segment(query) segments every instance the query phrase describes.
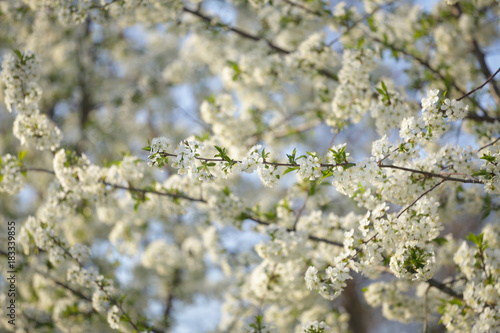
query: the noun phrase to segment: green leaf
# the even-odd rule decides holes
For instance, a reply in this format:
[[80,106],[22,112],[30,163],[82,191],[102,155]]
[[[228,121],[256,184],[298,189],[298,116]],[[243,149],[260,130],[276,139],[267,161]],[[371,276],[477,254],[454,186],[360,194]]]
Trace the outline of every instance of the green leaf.
[[383,89],[386,94],[388,93],[387,87],[386,86],[383,80],[380,81]]
[[365,38],[363,35],[358,41],[358,48],[361,49],[362,49],[364,45]]
[[18,157],[20,161],[23,161],[26,155],[27,151],[21,151],[18,153]]
[[333,176],[333,171],[330,169],[326,170],[322,170],[322,176],[320,180],[321,181],[325,178],[332,176]]
[[283,175],[287,174],[291,172],[299,169],[299,167],[290,167],[288,168],[284,171]]
[[484,202],[482,208],[482,219],[484,220],[491,212],[493,208],[492,205],[492,200],[491,196],[487,195],[486,195],[484,199]]
[[199,141],[202,142],[206,141],[209,137],[210,133],[208,132],[207,132],[200,136],[196,135],[195,134],[195,138]]
[[371,15],[367,20],[368,23],[371,31],[374,32],[376,32],[378,30],[375,23],[373,15]]
[[492,178],[492,175],[487,171],[483,169],[480,169],[480,170],[473,172],[472,175],[473,176],[475,177],[480,176],[484,177],[487,181],[488,180]]
[[285,155],[288,157],[290,165],[291,164],[295,164],[296,162],[296,158],[295,160],[296,154],[296,150],[295,147],[292,153],[292,155],[287,155],[289,154]]
[[496,157],[495,156],[491,156],[491,154],[486,155],[486,154],[479,158],[485,160],[490,163],[492,163],[496,161]]
[[14,49],[13,51],[17,57],[18,57],[20,61],[23,61],[23,56],[21,51],[17,49]]
[[472,233],[469,233],[466,237],[466,239],[472,242],[478,246],[479,247],[481,246],[483,238],[483,234],[481,234],[478,236]]
[[439,245],[443,245],[447,243],[449,241],[446,238],[442,237],[438,237],[432,240],[432,241]]

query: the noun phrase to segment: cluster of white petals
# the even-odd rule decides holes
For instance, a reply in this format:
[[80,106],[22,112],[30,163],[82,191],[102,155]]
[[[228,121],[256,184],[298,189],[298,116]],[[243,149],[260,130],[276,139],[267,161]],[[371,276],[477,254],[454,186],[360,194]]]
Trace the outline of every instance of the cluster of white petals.
[[31,146],[38,150],[56,150],[59,146],[62,136],[60,129],[44,114],[40,113],[38,103],[41,97],[42,91],[38,83],[39,77],[39,62],[34,54],[28,51],[22,53],[16,50],[15,54],[9,53],[5,56],[2,62],[2,80],[5,85],[5,102],[9,111],[15,110],[17,114],[14,124],[13,133],[20,140],[22,145],[26,145]]
[[[0,140],[0,207],[5,210],[0,227],[9,226],[0,238],[9,242],[9,250],[0,249],[2,271],[16,271],[16,324],[0,320],[0,332],[32,332],[44,329],[56,332],[156,332],[183,330],[185,316],[193,323],[192,306],[215,303],[221,314],[219,323],[200,323],[193,331],[326,333],[356,331],[352,323],[366,321],[367,309],[353,310],[352,301],[360,286],[368,306],[380,308],[384,318],[406,324],[424,324],[424,331],[500,332],[500,85],[491,57],[500,35],[498,0],[447,0],[424,6],[414,1],[363,0],[358,3],[321,0],[148,0],[0,0],[1,80],[5,114],[0,114],[2,133]],[[0,304],[13,303],[6,283],[0,285]],[[148,140],[142,156],[138,143]],[[18,145],[27,147],[15,156]],[[21,251],[11,251],[13,241]]]
[[21,173],[21,161],[17,158],[9,154],[0,157],[0,192],[5,192],[12,195],[17,193],[24,187],[25,181]]
[[373,52],[368,49],[361,51],[345,50],[343,56],[342,67],[338,74],[340,84],[335,91],[335,95],[332,102],[332,114],[327,118],[326,123],[331,126],[336,126],[339,119],[350,119],[355,123],[359,122],[363,116],[369,109],[371,102],[372,90],[369,77],[371,72],[375,69],[376,64]]

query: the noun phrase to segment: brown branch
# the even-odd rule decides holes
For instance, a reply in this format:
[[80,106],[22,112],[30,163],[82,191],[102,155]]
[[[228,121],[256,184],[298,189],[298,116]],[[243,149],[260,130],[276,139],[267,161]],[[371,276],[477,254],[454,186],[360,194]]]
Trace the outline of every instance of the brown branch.
[[[495,93],[498,89],[497,85],[493,82],[496,82],[492,79],[500,72],[500,66],[495,73],[490,75],[486,81],[481,85],[475,88],[464,95],[457,99],[457,101],[459,101],[464,98],[467,97],[476,91],[483,88],[486,85],[491,81],[492,82],[492,86],[495,91]],[[500,95],[494,95],[497,96],[497,103],[499,103],[500,105]],[[497,93],[500,94],[500,92]],[[488,71],[489,73],[489,68]]]
[[383,164],[379,166],[382,168],[387,168],[401,170],[424,175],[428,177],[434,177],[449,181],[454,181],[464,183],[483,184],[483,182],[479,180],[475,179],[463,179],[459,178],[451,177],[445,175],[429,172],[403,167],[392,165],[387,165]]
[[124,186],[112,184],[104,181],[100,181],[101,183],[105,185],[110,186],[116,189],[121,189],[133,192],[137,192],[143,194],[155,194],[157,195],[170,197],[176,199],[183,199],[194,202],[206,202],[206,200],[199,198],[195,198],[191,197],[181,194],[177,194],[165,192],[160,192],[152,190],[149,190],[137,188],[130,186]]
[[[279,53],[287,55],[293,53],[293,51],[287,50],[260,36],[257,36],[236,27],[230,26],[226,24],[222,23],[217,24],[227,30],[231,31],[244,38],[254,41],[264,41],[270,48]],[[198,10],[194,10],[187,7],[183,7],[183,11],[198,17],[210,25],[212,23],[214,18],[209,16],[202,13]],[[338,81],[337,76],[325,69],[317,68],[315,69],[324,76],[336,81]]]
[[[488,78],[486,82],[480,87],[473,90],[465,95],[467,96],[471,93],[481,88],[491,80],[500,70],[500,67],[495,74],[492,75],[490,70],[486,62],[486,55],[481,49],[476,39],[471,39],[472,52],[478,61],[482,73]],[[498,105],[500,103],[500,88],[496,84],[494,80],[490,86],[492,94]],[[454,10],[452,12],[454,16],[455,16],[457,20],[462,16],[463,12],[460,4],[456,3],[453,7]]]
[[371,17],[378,11],[386,7],[388,7],[394,4],[396,2],[389,2],[389,3],[382,5],[376,7],[372,12],[368,13],[367,13],[359,19],[353,22],[353,24],[348,27],[347,28],[342,34],[327,44],[327,46],[331,46],[339,41],[342,37],[346,35],[360,23]]
[[[92,302],[92,299],[88,297],[79,291],[74,289],[71,287],[59,281],[52,277],[51,277],[56,285],[58,285],[69,291],[73,294],[89,302]],[[93,310],[95,311],[94,308]]]
[[[290,54],[291,51],[286,50],[259,36],[256,36],[252,34],[235,27],[230,26],[222,23],[218,23],[226,29],[233,32],[242,37],[251,40],[255,41],[259,41],[263,40],[274,50],[280,53],[285,54]],[[187,7],[183,7],[183,11],[191,14],[197,17],[210,24],[213,20],[213,18],[202,13],[198,10],[194,10]]]
[[[109,183],[103,180],[99,181],[104,185],[109,186],[116,189],[121,189],[133,192],[137,192],[143,194],[153,194],[170,197],[176,199],[183,199],[195,202],[206,202],[206,200],[199,198],[195,198],[187,196],[182,194],[178,194],[165,192],[161,192],[153,190],[149,190],[137,188],[130,186],[123,186]],[[50,174],[55,175],[55,171],[45,169],[37,168],[24,168],[20,170],[23,172],[35,171],[36,172],[42,172]]]
[[[309,240],[320,242],[336,246],[343,247],[342,243],[326,239],[310,235],[308,235]],[[253,221],[259,224],[267,226],[271,225],[272,223],[264,221],[256,217],[252,216],[249,214],[244,214],[245,218]],[[289,228],[287,228],[285,229],[289,232],[294,232],[296,231]]]
[[51,170],[39,168],[24,168],[20,170],[22,171],[20,172],[31,172],[29,171],[41,172],[50,174],[55,175],[55,172]]
[[428,331],[428,325],[427,312],[428,292],[431,286],[429,285],[426,289],[426,290],[424,294],[423,309],[423,333],[427,333]]
[[[485,116],[481,117],[476,115],[474,120],[481,120],[491,118],[487,114],[487,110],[476,101],[469,97],[469,94],[456,84],[455,80],[449,80],[438,70],[432,67],[428,61],[404,49],[388,43],[375,36],[371,36],[372,40],[385,46],[393,50],[401,53],[416,61],[437,76],[442,81],[446,84],[451,84],[456,90],[462,94],[467,95],[462,97],[468,97],[471,101],[475,103],[479,109],[485,113]],[[469,117],[466,118],[470,119]]]
[[484,146],[479,149],[478,148],[478,152],[488,147],[493,145],[500,140],[500,137],[498,138],[492,142]]
[[433,190],[446,181],[447,180],[442,180],[442,181],[436,184],[432,187],[423,193],[415,200],[408,206],[397,215],[396,218],[398,218],[406,211],[418,202],[420,199]]
[[432,279],[430,279],[426,281],[430,286],[440,290],[441,291],[455,298],[459,299],[463,299],[463,295],[456,292],[450,288],[445,285],[445,284],[435,280],[431,278]]
[[303,213],[308,200],[310,196],[310,189],[307,193],[307,194],[302,205],[299,209],[296,215],[292,229],[292,230],[296,230],[297,225],[300,218]]
[[318,16],[323,16],[322,12],[316,11],[308,8],[302,5],[303,4],[296,3],[290,0],[281,0],[284,2],[292,6],[292,7],[296,7],[301,9],[310,14],[312,14]]
[[177,286],[181,281],[181,270],[177,267],[174,271],[174,277],[170,287],[171,291],[168,294],[166,302],[165,310],[163,315],[164,317],[164,322],[169,323],[171,323],[169,319],[171,315],[171,312],[173,308],[173,301],[175,297],[174,292],[176,290]]
[[[483,182],[479,180],[475,179],[464,179],[452,177],[445,175],[414,169],[392,165],[383,164],[379,164],[379,168],[388,168],[401,170],[425,175],[428,177],[435,177],[443,179],[450,181],[454,181],[464,183],[470,183],[483,184]],[[287,163],[269,162],[265,160],[261,164],[268,165],[277,167],[279,166],[296,168],[301,166],[296,163]],[[343,163],[333,164],[329,164],[321,163],[320,167],[332,168],[340,166],[345,167],[349,167],[356,166],[357,163],[345,162]],[[194,157],[200,161],[209,162],[218,162],[229,163],[225,159],[221,158],[207,158],[196,156]],[[160,153],[164,156],[177,157],[178,155],[170,153]],[[233,165],[237,163],[242,163],[242,161],[236,160],[232,160]]]
[[491,123],[496,122],[500,122],[500,118],[497,118],[491,117],[486,113],[482,116],[479,115],[475,113],[469,113],[466,117],[465,119],[477,121],[482,122]]

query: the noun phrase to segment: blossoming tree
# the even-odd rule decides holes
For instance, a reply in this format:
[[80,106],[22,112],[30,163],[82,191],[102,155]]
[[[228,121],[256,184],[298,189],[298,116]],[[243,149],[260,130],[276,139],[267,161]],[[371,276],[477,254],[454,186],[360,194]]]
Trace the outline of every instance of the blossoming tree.
[[[127,0],[0,0],[1,99],[5,102],[0,113],[1,270],[0,301],[6,313],[0,322],[1,332],[178,332],[183,310],[202,296],[221,306],[219,322],[209,329],[222,332],[366,332],[394,320],[418,331],[492,332],[500,330],[500,165],[500,85],[494,77],[500,71],[498,59],[500,6],[498,0],[445,0],[422,6],[413,1],[245,0],[183,0],[161,1]],[[378,325],[366,325],[378,315]]]

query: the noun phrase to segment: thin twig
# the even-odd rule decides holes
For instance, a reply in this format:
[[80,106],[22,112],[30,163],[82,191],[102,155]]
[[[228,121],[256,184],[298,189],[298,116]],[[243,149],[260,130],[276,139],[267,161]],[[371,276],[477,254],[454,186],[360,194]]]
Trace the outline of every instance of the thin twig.
[[476,91],[483,88],[486,85],[491,81],[492,81],[495,76],[500,72],[500,67],[499,67],[496,72],[489,77],[483,84],[475,88],[464,95],[457,99],[457,101],[459,101],[464,98],[467,97]]
[[284,2],[292,6],[292,7],[296,7],[301,9],[308,13],[318,16],[322,16],[322,13],[318,11],[312,10],[298,3],[296,3],[290,0],[281,0]]
[[430,172],[413,169],[408,168],[399,166],[383,164],[379,166],[382,168],[387,168],[401,170],[424,175],[428,177],[434,177],[443,179],[449,181],[454,181],[464,183],[483,184],[483,182],[479,180],[473,179],[463,179],[459,178],[451,177],[444,175]]
[[427,333],[428,329],[427,310],[428,292],[431,286],[430,284],[429,284],[424,294],[423,309],[423,333]]
[[353,22],[353,24],[346,28],[346,30],[339,36],[330,42],[326,44],[326,45],[330,47],[334,44],[338,42],[342,37],[346,35],[354,28],[360,23],[367,19],[371,17],[378,11],[386,7],[388,7],[394,4],[396,2],[392,2],[382,5],[381,5],[376,8],[371,12],[364,15],[359,19]]
[[[339,242],[334,241],[310,235],[308,235],[308,239],[315,241],[324,243],[336,246],[343,247],[343,244]],[[267,226],[271,225],[272,223],[264,221],[256,217],[252,216],[249,214],[245,214],[245,218],[253,221],[259,224]],[[289,228],[287,228],[285,229],[289,232],[293,232],[295,231]]]
[[[187,196],[182,194],[178,194],[165,192],[161,192],[153,190],[149,190],[137,188],[130,186],[123,186],[109,183],[105,181],[101,180],[100,182],[104,185],[109,186],[116,189],[121,189],[133,192],[137,192],[143,194],[153,194],[170,197],[176,199],[184,199],[189,201],[198,202],[207,202],[202,198],[195,198]],[[37,168],[24,168],[20,170],[23,172],[27,171],[28,172],[33,171],[38,172],[42,172],[50,174],[55,175],[55,171],[45,169]]]
[[[263,37],[254,35],[248,32],[244,31],[240,29],[226,24],[218,22],[219,26],[231,31],[244,38],[254,41],[264,41],[270,48],[279,53],[287,55],[293,53],[293,51],[287,50],[281,47],[280,47],[268,40]],[[187,7],[183,7],[183,11],[190,14],[196,16],[209,24],[213,22],[214,18],[209,16],[202,13],[198,10],[194,10]],[[315,68],[319,73],[333,80],[338,81],[336,75],[332,74],[328,70],[320,68]]]
[[[466,96],[471,99],[475,103],[476,103],[478,108],[486,114],[484,115],[488,118],[486,109],[482,106],[476,101],[469,97],[470,94],[466,93],[454,80],[449,80],[449,82],[445,76],[438,70],[431,66],[429,62],[426,60],[404,49],[388,43],[375,36],[371,36],[372,40],[385,46],[393,50],[401,53],[411,58],[428,69],[430,71],[439,77],[439,79],[445,83],[451,84],[457,91],[465,95],[462,98]],[[483,118],[478,116],[476,117]]]
[[500,140],[500,137],[498,138],[492,142],[484,146],[479,149],[478,148],[478,152],[488,147],[493,145]]
[[446,181],[447,180],[442,180],[442,181],[438,183],[428,190],[426,191],[422,194],[408,206],[398,214],[396,218],[398,218],[406,211],[418,202],[420,199],[433,190]]
[[116,189],[123,189],[128,191],[141,193],[144,194],[149,194],[147,193],[170,197],[176,199],[184,199],[189,201],[198,202],[205,202],[207,201],[201,198],[195,198],[191,197],[181,194],[177,194],[165,192],[158,192],[158,191],[142,189],[129,186],[124,186],[112,184],[104,181],[100,181],[101,183],[105,185],[110,186]]
[[463,299],[463,295],[456,292],[450,288],[445,285],[445,284],[435,280],[431,278],[432,279],[430,279],[426,281],[430,286],[440,290],[445,293],[455,298],[459,299]]
[[292,229],[293,230],[295,231],[297,227],[298,222],[306,206],[308,200],[310,196],[310,190],[309,190],[304,200],[302,205],[299,209],[296,215]]
[[[483,184],[483,182],[479,180],[475,179],[463,179],[459,178],[451,177],[441,174],[403,167],[393,165],[381,164],[378,167],[383,168],[397,169],[399,170],[426,175],[428,177],[435,177],[443,179],[450,181],[454,181],[464,183],[468,183]],[[296,168],[301,166],[296,163],[285,163],[271,162],[264,160],[262,163],[266,165],[269,165],[277,167],[280,166],[287,167],[291,167]],[[323,163],[320,164],[321,167],[332,168],[340,166],[345,167],[350,166],[348,167],[356,166],[356,163],[348,162],[333,164]],[[228,163],[225,159],[221,158],[207,158],[196,156],[194,157],[200,161],[211,162],[219,162]],[[177,154],[167,153],[160,153],[164,156],[177,157]],[[232,160],[233,165],[237,163],[243,163],[239,160]]]

